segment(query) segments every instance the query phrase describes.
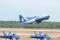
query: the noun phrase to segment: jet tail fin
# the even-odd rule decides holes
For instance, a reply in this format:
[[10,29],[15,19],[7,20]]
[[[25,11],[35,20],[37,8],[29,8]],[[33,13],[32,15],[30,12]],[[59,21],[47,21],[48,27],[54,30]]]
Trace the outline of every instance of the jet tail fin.
[[26,22],[25,21],[25,20],[23,16],[21,15],[19,15],[19,17],[20,23]]

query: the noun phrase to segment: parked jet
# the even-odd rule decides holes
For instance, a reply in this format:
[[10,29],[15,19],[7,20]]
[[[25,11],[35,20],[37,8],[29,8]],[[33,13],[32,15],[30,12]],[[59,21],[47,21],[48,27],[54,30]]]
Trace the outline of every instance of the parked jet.
[[5,32],[7,33],[0,34],[0,38],[6,38],[6,40],[8,39],[13,40],[14,37],[16,40],[19,40],[19,36],[15,34],[10,32]]
[[19,15],[20,24],[29,24],[36,23],[40,23],[44,20],[48,20],[50,16],[48,15],[40,16],[28,17],[25,18],[21,15]]
[[39,40],[44,40],[44,39],[48,40],[52,40],[52,39],[49,35],[41,33],[40,31],[39,33],[37,33],[35,34],[30,36],[30,38],[36,38],[37,40],[41,39]]

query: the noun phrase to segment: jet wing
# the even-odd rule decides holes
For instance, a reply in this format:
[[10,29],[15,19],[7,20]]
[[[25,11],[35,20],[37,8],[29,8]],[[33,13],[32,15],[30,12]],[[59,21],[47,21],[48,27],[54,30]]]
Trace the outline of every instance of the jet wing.
[[6,38],[8,37],[4,35],[0,35],[0,38]]
[[0,35],[0,38],[5,38],[5,36]]
[[12,38],[13,36],[14,35],[10,35],[9,33],[9,35],[5,33],[6,34],[0,34],[0,38]]
[[25,22],[22,23],[31,23],[35,21],[37,19],[35,18],[31,19],[33,20],[29,20]]
[[39,33],[41,34],[37,33],[39,34],[31,35],[31,38],[41,38],[45,35],[43,34]]
[[4,38],[4,35],[2,34],[0,34],[0,38]]
[[14,36],[10,36],[0,35],[0,38],[12,38]]

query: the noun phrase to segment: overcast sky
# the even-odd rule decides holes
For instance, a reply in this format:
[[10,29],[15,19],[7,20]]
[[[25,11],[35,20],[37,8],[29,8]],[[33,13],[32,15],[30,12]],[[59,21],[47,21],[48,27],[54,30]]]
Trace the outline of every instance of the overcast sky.
[[49,21],[56,21],[60,22],[60,17],[59,19],[60,15],[60,0],[0,0],[0,19],[1,21],[4,20],[8,21],[7,20],[9,21],[14,20],[12,21],[16,20],[15,21],[19,20],[18,17],[19,13],[20,14],[26,17],[29,16],[39,16],[43,15],[41,16],[46,15],[50,15],[50,17]]

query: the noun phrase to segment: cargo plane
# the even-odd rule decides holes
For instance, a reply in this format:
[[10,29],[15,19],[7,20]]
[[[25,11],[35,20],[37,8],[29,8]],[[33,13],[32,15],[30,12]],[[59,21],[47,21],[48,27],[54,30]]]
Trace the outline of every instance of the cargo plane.
[[21,15],[19,15],[20,24],[29,24],[38,23],[38,24],[45,20],[48,20],[50,16],[48,15],[40,16],[28,17],[24,17]]

